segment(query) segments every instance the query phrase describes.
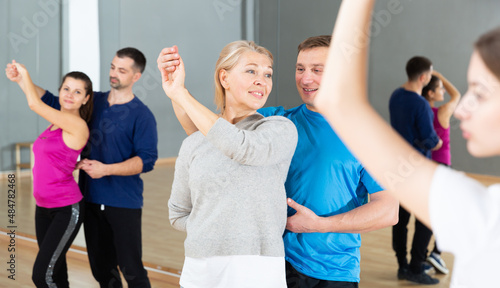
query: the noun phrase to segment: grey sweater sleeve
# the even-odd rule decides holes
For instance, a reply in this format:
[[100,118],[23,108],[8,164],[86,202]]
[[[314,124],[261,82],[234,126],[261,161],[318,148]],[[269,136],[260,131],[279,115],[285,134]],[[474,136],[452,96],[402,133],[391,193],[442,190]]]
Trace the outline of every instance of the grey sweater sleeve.
[[259,166],[265,166],[279,163],[293,155],[298,138],[295,125],[287,118],[280,116],[272,116],[263,119],[257,122],[255,129],[249,130],[241,129],[230,123],[223,118],[219,118],[206,136],[207,140],[215,146],[227,156],[237,162],[244,165]]
[[168,202],[169,212],[169,219],[172,226],[176,229],[182,231],[186,231],[186,223],[192,209],[191,195],[188,180],[189,182],[188,160],[191,149],[189,143],[191,139],[187,138],[182,145],[177,159],[175,165],[175,175],[172,187],[172,192]]

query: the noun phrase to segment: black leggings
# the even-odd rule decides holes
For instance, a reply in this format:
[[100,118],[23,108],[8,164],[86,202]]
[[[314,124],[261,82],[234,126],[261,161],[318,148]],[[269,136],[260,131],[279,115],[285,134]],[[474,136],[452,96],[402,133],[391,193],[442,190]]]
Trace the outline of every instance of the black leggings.
[[33,270],[32,279],[36,287],[55,287],[59,288],[64,287],[69,287],[66,259],[66,253],[77,234],[83,220],[84,208],[83,200],[72,205],[56,208],[45,208],[36,206],[35,219],[36,236],[39,248],[39,251],[34,264]]

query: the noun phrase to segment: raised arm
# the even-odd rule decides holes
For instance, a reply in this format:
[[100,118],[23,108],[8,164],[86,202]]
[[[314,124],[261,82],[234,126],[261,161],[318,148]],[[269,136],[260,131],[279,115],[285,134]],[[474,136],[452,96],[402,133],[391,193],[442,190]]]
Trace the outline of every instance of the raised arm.
[[87,123],[78,115],[73,114],[57,110],[43,103],[36,86],[32,81],[30,75],[24,66],[18,63],[14,63],[15,68],[19,74],[20,79],[19,84],[26,96],[30,109],[51,123],[62,129],[68,136],[65,140],[66,145],[74,149],[80,149],[86,144],[89,134]]
[[164,48],[157,59],[158,67],[161,73],[162,79],[162,86],[167,96],[172,100],[175,114],[188,135],[200,130],[205,136],[220,116],[214,113],[197,101],[184,86],[185,73],[184,64],[181,57],[179,56],[177,46],[172,47]]
[[433,74],[441,80],[446,91],[450,96],[450,100],[438,108],[438,118],[441,125],[446,128],[449,127],[450,118],[451,118],[460,100],[461,95],[457,88],[446,78],[440,73],[434,70]]
[[[402,139],[370,105],[367,95],[367,74],[369,39],[368,34],[371,16],[375,0],[343,0],[333,34],[333,42],[329,51],[328,59],[323,77],[329,80],[323,82],[318,95],[315,100],[315,106],[329,121],[344,142],[377,181],[400,200],[402,205],[415,212],[418,218],[428,225],[430,225],[428,207],[429,191],[433,175],[437,165],[425,158]],[[368,141],[373,149],[365,149]]]
[[[174,46],[163,49],[158,58],[157,61],[159,69],[161,68],[169,73],[173,73],[180,64],[180,57],[178,53],[178,46]],[[185,111],[176,102],[172,101],[173,110],[178,120],[188,136],[199,130],[196,126],[191,120]]]

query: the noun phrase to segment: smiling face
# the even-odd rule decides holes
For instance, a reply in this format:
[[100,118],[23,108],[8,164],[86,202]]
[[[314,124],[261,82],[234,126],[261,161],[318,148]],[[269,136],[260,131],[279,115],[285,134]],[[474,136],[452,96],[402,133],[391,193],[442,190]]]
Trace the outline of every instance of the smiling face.
[[486,66],[484,62],[477,52],[474,52],[471,58],[468,73],[468,83],[469,87],[467,92],[458,106],[455,112],[454,116],[462,121],[460,127],[462,130],[463,136],[467,141],[467,146],[469,153],[476,157],[486,157],[500,155],[500,81]]
[[61,86],[59,93],[59,100],[61,107],[62,111],[74,112],[74,111],[78,112],[81,106],[88,101],[90,96],[85,94],[86,93],[85,84],[84,80],[80,80],[70,77],[66,77],[66,78]]
[[328,53],[328,47],[318,47],[300,51],[297,58],[295,77],[297,89],[302,100],[306,105],[309,110],[316,111],[313,104],[319,88],[320,86],[324,68]]
[[221,82],[226,94],[226,108],[238,113],[253,113],[264,106],[272,89],[272,75],[273,73],[271,60],[265,55],[253,51],[247,52],[241,55],[236,65],[230,71],[220,70],[219,75]]

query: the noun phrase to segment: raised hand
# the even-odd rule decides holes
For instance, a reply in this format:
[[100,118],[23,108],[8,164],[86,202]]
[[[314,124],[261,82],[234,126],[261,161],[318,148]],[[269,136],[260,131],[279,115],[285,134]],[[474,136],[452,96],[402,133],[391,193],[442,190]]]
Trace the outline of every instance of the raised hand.
[[19,72],[16,66],[16,64],[20,65],[14,60],[12,60],[12,63],[8,63],[6,68],[5,70],[7,78],[11,81],[18,83],[20,83],[22,79],[22,75]]
[[185,75],[184,64],[178,52],[178,46],[174,46],[172,47],[168,47],[163,49],[160,53],[157,60],[158,68],[161,74],[162,80],[162,86],[166,94],[171,100],[176,101],[177,97],[181,97],[183,91],[185,91],[184,81],[185,79]]
[[433,75],[439,78],[440,80],[442,78],[442,74],[435,70],[433,70],[432,75]]

